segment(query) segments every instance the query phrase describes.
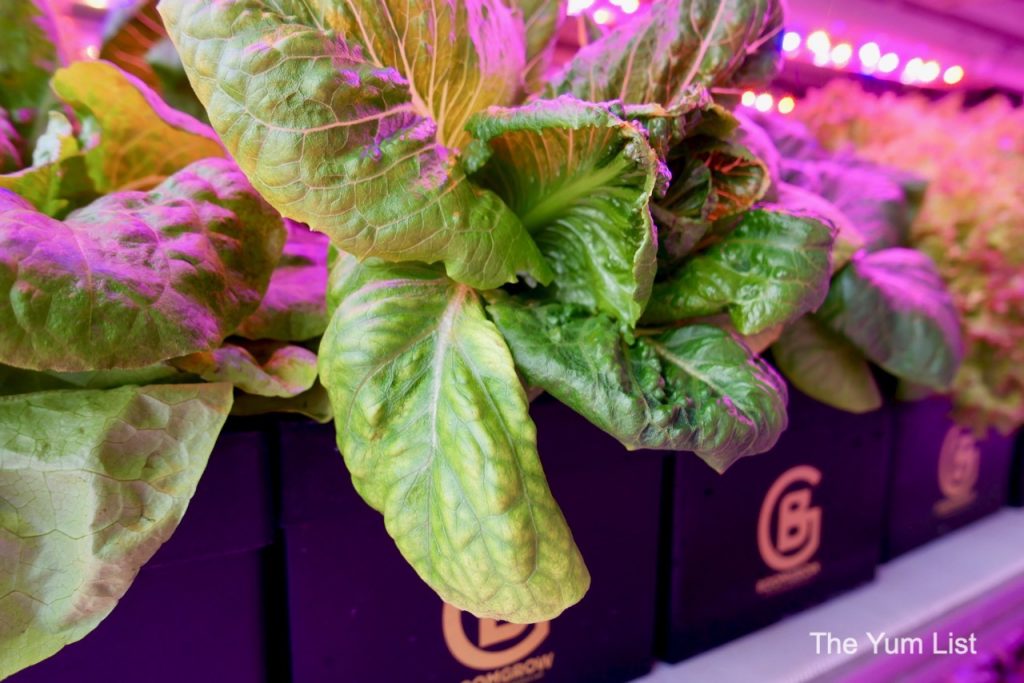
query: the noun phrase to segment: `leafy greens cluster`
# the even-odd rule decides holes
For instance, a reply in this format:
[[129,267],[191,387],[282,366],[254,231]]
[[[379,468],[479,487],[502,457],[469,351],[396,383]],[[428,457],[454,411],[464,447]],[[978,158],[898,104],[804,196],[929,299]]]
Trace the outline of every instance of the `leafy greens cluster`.
[[327,297],[330,320],[319,349],[319,375],[330,396],[340,447],[359,493],[379,511],[404,556],[443,599],[479,615],[521,623],[549,619],[583,597],[589,575],[543,476],[523,382],[559,398],[632,449],[691,450],[721,471],[738,458],[770,449],[785,426],[786,386],[747,344],[820,307],[828,290],[834,227],[765,201],[771,174],[728,110],[712,96],[769,79],[777,67],[782,8],[776,0],[668,0],[588,44],[556,76],[542,77],[564,9],[560,2],[540,0],[461,0],[454,2],[243,0],[161,0],[159,10],[213,127],[254,186],[281,214],[329,235],[334,252]]
[[819,146],[803,125],[777,116],[759,118],[760,126],[776,144],[778,155],[776,186],[780,202],[831,222],[838,230],[833,275],[827,298],[819,310],[788,325],[771,347],[774,362],[792,384],[819,401],[850,412],[868,412],[882,406],[882,397],[869,362],[902,381],[910,396],[926,391],[948,391],[964,356],[959,317],[947,287],[933,261],[925,254],[907,246],[911,224],[925,188],[917,177],[849,155],[828,152]]
[[933,258],[949,287],[963,323],[966,345],[965,359],[952,388],[957,417],[981,430],[992,425],[1008,433],[1024,424],[1024,251],[1020,247],[1024,212],[1020,180],[1024,175],[1024,111],[998,96],[968,109],[958,95],[936,102],[917,97],[875,96],[851,84],[838,82],[811,94],[797,113],[826,148],[836,150],[851,148],[866,158],[920,175],[929,181],[928,191],[909,233],[910,243]]
[[[583,597],[590,575],[542,473],[526,388],[548,391],[631,449],[691,450],[717,469],[772,447],[787,422],[785,383],[757,354],[784,328],[826,303],[836,225],[785,205],[773,191],[774,149],[714,98],[769,79],[777,66],[782,7],[774,0],[668,0],[589,44],[556,76],[547,68],[565,9],[560,1],[162,0],[158,11],[213,129],[167,106],[143,81],[106,62],[63,64],[46,15],[27,0],[0,9],[14,47],[0,56],[0,341],[0,498],[13,512],[0,518],[6,552],[0,556],[0,675],[25,667],[84,635],[106,615],[182,515],[226,416],[289,409],[336,422],[338,443],[359,494],[379,512],[405,558],[445,600],[480,615],[522,623],[550,619]],[[110,56],[140,54],[115,37]],[[58,486],[67,502],[60,510],[45,502]]]
[[168,107],[144,84],[106,62],[79,62],[66,67],[46,4],[18,1],[0,8],[4,45],[0,53],[0,137],[4,172],[0,181],[0,481],[0,679],[47,656],[91,631],[114,607],[139,570],[178,526],[236,396],[242,414],[291,407],[329,417],[324,391],[317,403],[315,352],[292,342],[319,337],[325,326],[326,240],[297,224],[288,224],[254,191],[208,127]]

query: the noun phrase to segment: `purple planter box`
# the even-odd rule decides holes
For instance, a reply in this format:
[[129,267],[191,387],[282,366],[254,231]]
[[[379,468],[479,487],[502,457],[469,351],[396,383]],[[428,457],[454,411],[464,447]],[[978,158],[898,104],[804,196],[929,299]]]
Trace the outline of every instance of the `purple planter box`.
[[1024,506],[1024,430],[1019,430],[1015,438],[1013,462],[1011,470],[1010,493],[1009,503],[1016,507],[1020,507]]
[[[250,424],[231,421],[218,441],[196,493],[177,531],[142,570],[118,606],[91,634],[59,651],[56,655],[7,679],[12,683],[106,683],[129,680],[150,683],[260,683],[283,680],[276,672],[287,671],[287,640],[269,630],[283,607],[283,582],[270,546],[275,538],[270,439]],[[275,596],[280,596],[282,605],[275,605]]]
[[740,460],[721,476],[692,454],[679,453],[673,481],[671,506],[659,622],[659,654],[669,661],[678,661],[755,630],[794,612],[872,579],[879,560],[885,480],[891,435],[890,412],[883,410],[864,415],[851,415],[826,406],[790,389],[790,426],[772,451]]
[[540,452],[553,493],[562,507],[591,572],[593,585],[584,600],[551,622],[525,627],[478,619],[445,606],[404,561],[384,529],[382,517],[358,498],[335,444],[333,427],[297,422],[282,424],[283,502],[294,683],[409,681],[456,683],[477,681],[624,682],[649,671],[652,660],[660,504],[663,458],[651,453],[627,453],[618,443],[560,404],[542,397],[530,409],[538,428]]
[[894,404],[894,445],[888,492],[885,557],[892,558],[994,512],[1007,503],[1014,439],[993,432],[978,440],[969,429],[958,426],[950,419],[951,403],[946,397],[932,397],[919,401]]

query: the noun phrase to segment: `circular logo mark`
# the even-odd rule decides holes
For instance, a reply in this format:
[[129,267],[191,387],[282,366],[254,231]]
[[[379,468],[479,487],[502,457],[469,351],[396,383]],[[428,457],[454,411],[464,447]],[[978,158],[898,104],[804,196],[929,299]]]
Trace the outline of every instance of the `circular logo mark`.
[[[818,549],[820,541],[822,509],[812,506],[812,488],[820,483],[822,476],[818,469],[805,465],[795,467],[782,474],[769,489],[762,504],[757,533],[759,550],[763,560],[770,568],[780,572],[796,568],[810,559]],[[772,519],[776,520],[776,534],[772,534]],[[790,488],[796,484],[804,484],[798,488]]]
[[[475,643],[468,637],[463,624],[463,611],[444,603],[442,613],[442,625],[445,642],[453,657],[462,664],[470,668],[483,671],[498,669],[514,663],[527,657],[539,647],[550,633],[550,622],[545,621],[531,626],[518,624],[500,623],[492,619],[479,619],[477,639]],[[510,646],[503,649],[486,649],[514,640],[524,633],[530,629],[526,637]]]
[[938,482],[941,491],[946,498],[956,500],[970,497],[979,477],[980,453],[973,435],[970,430],[954,425],[947,433],[940,452],[938,466]]

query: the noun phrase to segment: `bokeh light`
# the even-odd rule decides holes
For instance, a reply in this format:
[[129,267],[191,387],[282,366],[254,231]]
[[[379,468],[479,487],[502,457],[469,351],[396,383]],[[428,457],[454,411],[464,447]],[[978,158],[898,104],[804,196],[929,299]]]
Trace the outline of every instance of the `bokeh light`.
[[788,52],[795,52],[800,46],[802,40],[800,34],[794,31],[788,31],[783,35],[782,46],[783,51]]
[[946,69],[943,75],[943,81],[949,85],[954,85],[960,82],[964,76],[964,69],[957,64]]
[[757,110],[763,112],[767,112],[771,110],[774,100],[773,96],[769,93],[762,93],[756,96],[754,105]]
[[880,72],[885,73],[890,73],[896,70],[900,63],[899,56],[893,52],[888,52],[879,59],[877,67]]
[[858,57],[863,67],[872,71],[877,66],[881,58],[881,52],[878,44],[874,42],[869,42],[862,45],[858,51]]
[[841,68],[849,64],[852,57],[853,51],[852,46],[848,43],[838,43],[831,51],[831,60],[834,65]]
[[789,114],[795,109],[795,99],[790,96],[785,96],[779,99],[777,107],[779,113],[784,114]]

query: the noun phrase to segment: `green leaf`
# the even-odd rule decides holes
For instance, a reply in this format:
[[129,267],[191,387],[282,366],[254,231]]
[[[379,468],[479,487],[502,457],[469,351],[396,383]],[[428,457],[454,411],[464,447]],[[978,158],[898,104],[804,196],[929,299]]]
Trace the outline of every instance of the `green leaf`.
[[139,569],[172,534],[184,513],[231,405],[231,390],[228,384],[132,387],[103,391],[57,391],[0,397],[0,538],[5,550],[0,556],[0,679],[46,658],[89,633],[107,616],[127,590]]
[[310,389],[294,397],[273,397],[254,395],[236,391],[235,401],[232,407],[231,415],[246,416],[263,415],[273,413],[285,413],[302,415],[322,424],[330,422],[333,418],[333,413],[327,392],[320,383],[316,381]]
[[581,599],[589,585],[589,575],[559,508],[550,494],[536,450],[535,428],[529,417],[527,399],[501,335],[486,318],[474,290],[448,280],[440,270],[415,264],[395,265],[368,264],[351,269],[338,291],[343,294],[320,347],[320,372],[334,408],[338,441],[357,490],[370,505],[384,514],[386,528],[417,573],[447,602],[480,616],[526,624],[551,619]]
[[76,62],[54,74],[52,85],[55,93],[73,109],[85,128],[97,131],[99,141],[93,146],[87,141],[85,157],[89,175],[100,194],[122,189],[149,189],[188,164],[205,158],[225,156],[224,151],[212,130],[185,114],[171,109],[151,90],[140,81],[105,61]]
[[834,235],[830,226],[811,218],[758,208],[743,214],[737,226],[719,242],[690,258],[667,280],[656,284],[643,319],[644,323],[663,323],[728,311],[737,330],[743,334],[754,334],[770,326],[790,321],[818,308],[829,290],[830,256]]
[[6,0],[0,4],[0,75],[0,107],[8,111],[22,136],[28,136],[33,126],[34,120],[49,99],[49,83],[52,73],[64,62],[65,58],[50,3],[31,0]]
[[11,174],[0,176],[0,188],[11,191],[30,203],[35,209],[49,217],[62,218],[72,209],[85,205],[96,198],[97,194],[89,176],[84,156],[76,153],[64,159],[39,166],[33,166]]
[[963,358],[963,348],[959,320],[954,304],[933,262],[923,253],[909,249],[888,249],[869,254],[859,252],[834,278],[828,295],[818,314],[820,320],[847,339],[869,359],[893,375],[939,390],[949,388]]
[[771,348],[774,361],[781,372],[793,385],[805,394],[821,402],[847,412],[858,413],[870,412],[881,407],[882,398],[869,365],[861,353],[844,339],[827,328],[811,316],[805,316],[790,324]]
[[787,424],[785,384],[766,363],[752,356],[744,345],[724,330],[710,325],[695,325],[633,340],[623,337],[616,324],[606,316],[594,316],[577,307],[555,303],[523,305],[506,296],[488,307],[488,312],[510,346],[518,369],[529,385],[541,387],[616,438],[628,448],[693,451],[721,473],[739,458],[770,450]]
[[562,74],[554,80],[552,88],[557,93],[569,93],[590,101],[620,100],[626,103],[658,103],[671,107],[692,85],[719,86],[729,84],[751,54],[763,65],[762,48],[770,43],[782,29],[781,3],[776,0],[664,0],[652,4],[648,12],[619,26],[597,41],[581,49]]
[[12,123],[6,110],[0,107],[0,173],[8,173],[16,171],[22,167],[22,158],[21,154],[22,142],[20,136]]
[[58,389],[108,389],[131,385],[141,386],[150,384],[187,383],[192,379],[168,364],[159,363],[141,368],[75,372],[69,373],[45,372],[22,369],[0,364],[0,395],[10,395]]
[[657,231],[660,265],[669,269],[676,266],[691,253],[711,228],[709,216],[713,200],[711,171],[705,163],[693,157],[687,157],[673,162],[672,181],[664,195],[651,204],[651,214],[657,226]]
[[302,347],[278,342],[241,344],[227,343],[211,351],[200,352],[175,359],[170,364],[183,371],[194,374],[209,382],[229,382],[241,390],[250,394],[269,397],[292,398],[308,390],[314,385],[317,374],[317,354]]
[[488,146],[489,160],[473,178],[497,193],[513,210],[536,241],[555,274],[549,291],[554,297],[604,311],[632,325],[640,315],[649,296],[655,272],[656,242],[648,205],[658,172],[658,160],[641,133],[602,106],[583,102],[567,96],[553,100],[541,100],[516,109],[493,108],[470,119],[468,131]]
[[854,254],[866,246],[866,240],[856,227],[839,208],[823,197],[801,187],[780,181],[777,185],[777,194],[778,204],[790,213],[806,215],[828,223],[835,227],[836,235],[832,253],[832,272],[835,273],[848,263]]
[[322,335],[327,325],[325,296],[327,284],[327,238],[291,221],[285,221],[289,236],[282,255],[272,276],[267,292],[256,311],[242,322],[235,334],[250,339],[269,339],[285,341],[305,341]]
[[86,204],[96,198],[97,194],[88,173],[84,157],[80,153],[80,147],[70,122],[62,112],[50,111],[48,117],[47,127],[37,140],[32,159],[32,166],[7,175],[0,176],[0,188],[11,190],[30,202],[41,212],[52,217],[63,217],[70,210]]
[[286,238],[279,218],[257,195],[228,160],[211,159],[188,166],[148,194],[132,192],[108,195],[59,222],[34,211],[25,199],[0,191],[0,315],[0,362],[32,369],[70,371],[142,367],[165,359],[213,348],[258,306]]
[[[687,142],[680,150],[681,154],[690,155],[705,165],[710,173],[711,194],[708,198],[709,205],[706,211],[706,219],[716,221],[733,216],[747,210],[764,197],[768,190],[771,182],[767,167],[762,160],[741,144],[706,136],[701,136]],[[675,177],[678,164],[670,160],[670,167]]]
[[337,247],[360,258],[377,257],[391,261],[443,262],[451,278],[486,290],[514,280],[519,272],[545,283],[551,275],[535,243],[499,198],[468,181],[456,155],[469,138],[463,127],[470,116],[490,105],[511,103],[519,89],[525,61],[522,24],[500,0],[433,1],[429,8],[388,0],[325,1],[312,7],[298,0],[282,0],[269,7],[261,0],[163,0],[159,7],[191,82],[225,144],[256,187],[282,214],[328,234]]
[[552,60],[557,34],[566,16],[566,0],[506,0],[506,4],[521,13],[525,26],[527,60],[524,79],[527,92],[535,92],[543,83],[545,73]]
[[901,180],[904,176],[853,158],[837,158],[825,160],[784,162],[783,175],[786,181],[815,193],[832,203],[850,222],[863,237],[866,249],[873,251],[906,245],[910,232],[910,226],[916,208],[906,193]]

